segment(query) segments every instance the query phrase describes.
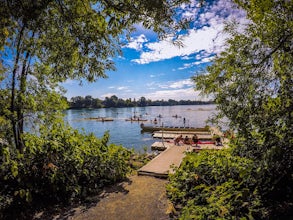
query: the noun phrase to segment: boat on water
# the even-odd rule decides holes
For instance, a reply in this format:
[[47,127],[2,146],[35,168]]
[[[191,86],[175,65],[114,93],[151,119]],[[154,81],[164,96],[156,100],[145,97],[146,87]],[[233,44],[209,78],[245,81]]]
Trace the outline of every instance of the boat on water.
[[135,118],[131,118],[129,119],[125,119],[125,121],[138,122],[144,122],[149,120],[145,119]]
[[107,122],[114,121],[114,119],[113,118],[101,117],[91,117],[89,118],[85,118],[85,120],[93,120],[101,122]]
[[206,131],[208,132],[210,130],[208,126],[200,128],[192,127],[185,127],[163,126],[145,126],[142,122],[140,126],[142,132],[147,132],[162,131]]

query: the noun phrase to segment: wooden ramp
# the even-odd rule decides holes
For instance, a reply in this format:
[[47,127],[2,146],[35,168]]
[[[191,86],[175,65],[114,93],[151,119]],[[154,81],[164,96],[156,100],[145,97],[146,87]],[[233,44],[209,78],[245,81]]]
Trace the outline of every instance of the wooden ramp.
[[168,177],[168,173],[174,173],[173,169],[170,167],[173,166],[179,167],[181,163],[183,158],[185,157],[185,152],[191,147],[187,145],[178,146],[167,144],[169,145],[167,149],[161,153],[147,164],[138,170],[138,175],[146,175],[158,177],[162,177],[166,178]]

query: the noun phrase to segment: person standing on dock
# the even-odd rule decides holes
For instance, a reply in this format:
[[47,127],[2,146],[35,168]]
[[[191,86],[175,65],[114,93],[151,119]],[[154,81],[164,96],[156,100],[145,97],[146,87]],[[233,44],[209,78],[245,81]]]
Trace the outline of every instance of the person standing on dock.
[[198,146],[198,144],[199,140],[197,135],[195,133],[192,138],[192,140],[196,147]]

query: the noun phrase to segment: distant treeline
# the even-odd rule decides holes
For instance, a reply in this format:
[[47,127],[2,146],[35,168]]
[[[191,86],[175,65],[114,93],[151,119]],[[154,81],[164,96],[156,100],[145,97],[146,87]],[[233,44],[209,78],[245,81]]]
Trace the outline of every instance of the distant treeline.
[[84,97],[80,96],[72,97],[69,102],[69,107],[72,108],[100,108],[121,107],[134,107],[155,106],[163,106],[184,105],[209,104],[213,104],[213,101],[200,101],[182,100],[178,101],[171,99],[167,101],[163,100],[159,100],[153,101],[144,97],[142,97],[138,100],[129,98],[125,100],[118,97],[114,95],[109,98],[110,97],[106,97],[103,101],[97,98],[93,98],[93,97],[89,95]]

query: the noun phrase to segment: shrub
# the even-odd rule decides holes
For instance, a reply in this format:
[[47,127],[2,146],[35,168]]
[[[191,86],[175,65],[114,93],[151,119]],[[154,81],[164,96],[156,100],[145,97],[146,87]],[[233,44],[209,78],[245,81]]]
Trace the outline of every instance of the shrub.
[[96,138],[93,134],[87,135],[64,125],[62,122],[53,124],[50,128],[40,128],[40,135],[25,134],[24,138],[26,147],[22,153],[9,146],[1,146],[0,153],[0,184],[1,188],[0,195],[0,212],[15,206],[20,207],[24,207],[33,203],[56,202],[67,202],[77,198],[81,198],[98,191],[104,186],[115,182],[125,178],[130,169],[129,160],[132,151],[126,149],[121,146],[117,146],[112,144],[108,144],[109,134],[105,133],[104,137],[101,139]]
[[222,150],[220,151],[202,151],[199,153],[189,153],[185,158],[181,166],[176,173],[170,176],[170,182],[167,187],[167,192],[168,196],[174,204],[179,213],[179,219],[251,219],[264,216],[267,211],[261,207],[261,201],[257,191],[254,186],[255,184],[250,176],[253,174],[252,161],[236,156],[232,156],[230,150]]

